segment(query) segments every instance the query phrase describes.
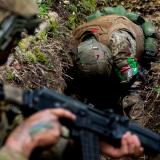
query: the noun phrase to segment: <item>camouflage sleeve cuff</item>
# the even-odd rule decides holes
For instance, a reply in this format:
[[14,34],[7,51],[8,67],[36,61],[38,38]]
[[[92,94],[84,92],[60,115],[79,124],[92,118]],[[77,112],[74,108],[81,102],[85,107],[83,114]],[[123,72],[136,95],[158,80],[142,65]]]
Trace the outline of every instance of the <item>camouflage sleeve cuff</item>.
[[16,152],[11,150],[6,147],[3,147],[0,151],[0,160],[27,160],[26,156],[25,158],[24,155],[20,154],[22,153]]
[[116,72],[118,76],[121,80],[121,83],[129,83],[132,78],[139,73],[139,65],[135,58],[133,58],[129,57],[127,61],[128,61],[128,64],[119,69],[117,67]]

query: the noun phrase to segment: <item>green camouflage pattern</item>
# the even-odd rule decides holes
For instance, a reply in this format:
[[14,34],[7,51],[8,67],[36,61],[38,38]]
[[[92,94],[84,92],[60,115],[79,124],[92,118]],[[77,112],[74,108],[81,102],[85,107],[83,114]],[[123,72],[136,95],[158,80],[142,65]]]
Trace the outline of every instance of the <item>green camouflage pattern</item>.
[[87,22],[89,22],[96,18],[101,16],[114,14],[122,16],[126,16],[126,12],[124,8],[125,7],[119,6],[115,7],[106,7],[101,10],[102,11],[97,10],[94,14],[91,15],[86,18],[87,20]]
[[38,7],[35,0],[0,0],[0,22],[2,21],[8,16],[12,14],[19,15],[24,17],[28,17],[33,16],[38,14]]
[[[136,43],[134,39],[128,32],[122,30],[118,30],[120,31],[113,32],[110,41],[110,47],[112,52],[114,63],[115,61],[115,70],[117,74],[117,75],[121,80],[123,83],[127,83],[131,80],[134,75],[138,74],[138,65],[134,57],[135,57],[136,53]],[[126,67],[127,65],[130,69],[123,73],[121,73],[121,69],[122,71],[123,67]]]
[[96,39],[92,38],[90,39],[80,43],[78,48],[78,52],[75,55],[77,65],[79,69],[84,75],[84,76],[99,75],[105,75],[108,77],[110,76],[112,68],[112,63],[111,52],[109,48],[98,42],[97,41]]
[[[142,127],[144,127],[145,126],[147,121],[146,120],[146,116],[144,108],[145,107],[141,97],[138,92],[136,93],[131,93],[126,96],[122,99],[122,105],[124,113],[126,113],[126,114],[130,119],[138,124]],[[129,110],[129,114],[128,112],[127,110]],[[138,90],[139,92],[141,91],[139,90]],[[135,89],[134,90],[135,92]]]
[[[125,16],[126,17],[133,22],[138,25],[142,28],[144,33],[145,39],[144,44],[145,42],[145,51],[148,51],[144,53],[147,55],[145,56],[149,56],[153,57],[156,56],[157,52],[158,52],[157,49],[158,48],[157,45],[158,42],[156,38],[155,39],[156,31],[155,27],[152,22],[146,21],[142,16],[141,18],[140,14],[131,12],[127,12],[123,6],[118,6],[116,7],[106,7],[101,10],[95,11],[97,12],[87,17],[87,22],[89,22],[101,16],[109,15],[114,14],[121,16]],[[152,40],[148,37],[153,37]]]
[[[154,52],[151,54],[156,53],[158,52],[158,43],[156,39],[151,37],[149,37],[145,39],[145,51],[147,51]],[[148,54],[149,54],[149,53],[148,52]]]
[[146,37],[147,35],[147,37],[150,36],[151,36],[156,33],[156,30],[154,25],[150,22],[146,21],[146,22],[141,25],[143,26],[141,26]]
[[126,15],[127,18],[138,25],[140,25],[144,23],[146,21],[143,19],[144,18],[139,15],[139,14],[131,12],[128,12]]
[[97,18],[102,16],[103,15],[98,9],[95,13],[87,17],[86,18],[87,22],[89,22]]
[[133,59],[136,55],[136,43],[134,39],[131,34],[128,33],[128,32],[121,30],[117,30],[119,31],[116,31],[112,33],[109,45],[110,46],[114,61],[115,61],[116,65],[118,68],[122,68],[124,66],[128,64],[128,59],[129,57],[133,57]]
[[102,11],[103,15],[107,15],[114,14],[121,16],[126,16],[126,11],[124,7],[122,6],[119,6],[115,7],[106,7],[102,9]]
[[0,151],[0,160],[29,160],[25,157],[20,153],[13,151],[6,147],[3,147]]
[[107,15],[116,14],[114,15],[124,16],[126,17],[133,22],[140,25],[144,23],[145,21],[139,14],[131,12],[127,12],[123,6],[119,6],[115,7],[106,7],[101,10],[98,10],[93,14],[87,17],[87,21],[89,22],[98,17]]
[[[127,32],[122,30],[118,30],[118,31],[113,32],[110,38],[108,47],[98,42],[97,41],[96,39],[92,38],[83,42],[80,43],[78,47],[78,52],[75,54],[77,66],[82,73],[87,76],[100,75],[105,75],[105,77],[109,78],[112,71],[113,61],[114,61],[114,67],[113,69],[115,69],[118,77],[124,82],[128,82],[134,75],[138,74],[138,65],[133,65],[133,64],[137,63],[135,59],[134,58],[136,55],[136,43],[133,37]],[[124,74],[121,73],[121,69],[127,66],[131,67],[129,71]],[[131,62],[132,59],[132,64]],[[134,59],[134,63],[133,62]]]
[[[19,111],[16,107],[14,110],[14,111],[13,113],[11,107],[11,105],[10,105],[5,102],[1,101],[0,104],[0,124],[1,128],[0,133],[0,148],[4,143],[4,141],[9,134],[10,134],[11,130],[12,130],[23,121],[23,117],[20,111],[20,109]],[[8,116],[8,113],[11,113],[12,112],[13,116],[12,118]],[[12,122],[12,123],[9,122],[13,121]],[[16,95],[15,96],[16,98]]]

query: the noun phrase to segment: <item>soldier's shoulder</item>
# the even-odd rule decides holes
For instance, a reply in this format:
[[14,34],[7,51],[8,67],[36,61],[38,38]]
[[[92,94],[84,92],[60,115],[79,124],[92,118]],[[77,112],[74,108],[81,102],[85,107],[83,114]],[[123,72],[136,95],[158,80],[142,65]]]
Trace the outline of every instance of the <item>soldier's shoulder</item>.
[[11,12],[22,16],[29,16],[33,15],[38,14],[38,4],[37,6],[36,0],[0,0],[0,8],[5,11]]

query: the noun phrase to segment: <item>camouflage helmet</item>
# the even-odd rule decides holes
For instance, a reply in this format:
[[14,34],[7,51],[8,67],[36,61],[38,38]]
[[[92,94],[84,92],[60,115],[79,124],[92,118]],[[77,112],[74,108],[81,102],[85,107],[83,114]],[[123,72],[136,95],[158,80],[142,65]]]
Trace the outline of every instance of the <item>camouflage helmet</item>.
[[35,0],[0,0],[0,22],[1,22],[8,16],[12,14],[13,14],[21,16],[28,17],[33,16],[38,14],[38,8],[36,3]]
[[110,49],[106,46],[99,42],[94,38],[92,38],[80,43],[78,47],[78,50],[76,54],[75,55],[75,59],[78,69],[83,75],[87,77],[100,75],[102,76],[106,76],[104,77],[109,78],[111,73],[112,69],[113,62]]

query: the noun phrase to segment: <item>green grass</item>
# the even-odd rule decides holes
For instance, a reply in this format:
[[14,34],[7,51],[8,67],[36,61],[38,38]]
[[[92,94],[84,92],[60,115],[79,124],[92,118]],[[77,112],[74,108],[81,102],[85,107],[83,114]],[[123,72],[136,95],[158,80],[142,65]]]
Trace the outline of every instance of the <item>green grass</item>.
[[38,62],[42,63],[47,65],[48,64],[48,60],[46,55],[42,52],[41,52],[39,48],[35,47],[37,48],[34,48],[35,55]]
[[14,79],[14,75],[12,71],[11,70],[7,70],[6,76],[6,80],[11,81],[15,80]]
[[81,5],[85,10],[90,12],[91,13],[95,11],[96,9],[96,0],[81,0]]
[[47,4],[43,3],[39,5],[39,8],[40,16],[43,17],[47,14],[49,10],[49,6]]
[[54,2],[54,0],[45,0],[45,1],[39,4],[39,6],[40,16],[43,17],[46,15],[48,15],[46,14],[50,11],[49,10]]
[[34,55],[36,54],[34,54],[30,51],[28,51],[24,54],[25,58],[26,61],[34,64],[37,63],[37,57]]
[[76,27],[77,18],[76,14],[71,14],[68,18],[67,24],[68,28],[73,29]]

